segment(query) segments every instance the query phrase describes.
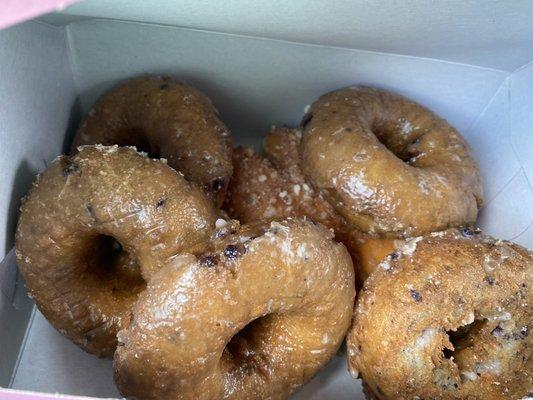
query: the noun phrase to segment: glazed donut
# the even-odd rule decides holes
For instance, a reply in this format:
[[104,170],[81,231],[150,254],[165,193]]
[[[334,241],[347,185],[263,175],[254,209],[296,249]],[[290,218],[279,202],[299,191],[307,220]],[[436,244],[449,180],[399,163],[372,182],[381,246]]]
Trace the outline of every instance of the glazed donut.
[[183,176],[159,160],[152,160],[130,148],[95,146],[82,146],[76,155],[71,157],[61,156],[39,177],[23,203],[16,233],[16,254],[18,263],[30,294],[43,314],[62,334],[87,351],[100,356],[111,356],[116,346],[116,334],[129,319],[131,306],[151,276],[167,262],[168,258],[210,238],[214,229],[216,218],[215,210],[201,190],[187,182]]
[[300,166],[299,150],[301,135],[299,130],[286,127],[279,127],[273,129],[265,138],[263,144],[266,157],[256,154],[250,149],[236,148],[233,154],[234,173],[230,181],[224,207],[231,217],[245,223],[266,219],[305,216],[333,230],[337,240],[345,244],[354,261],[357,280],[359,286],[385,257],[392,253],[401,240],[392,238],[384,238],[358,231],[346,222],[311,184],[307,183]]
[[186,179],[199,185],[219,206],[222,202],[227,185],[232,173],[231,155],[232,145],[229,131],[218,117],[218,113],[207,96],[192,87],[166,76],[148,76],[136,78],[114,88],[100,99],[87,115],[76,133],[72,146],[73,152],[80,145],[95,144],[128,146],[136,146],[139,150],[147,152],[152,158],[167,158],[169,165],[183,173]]
[[408,99],[386,91],[362,87],[353,87],[324,94],[312,105],[302,121],[303,136],[301,145],[302,167],[307,177],[325,196],[340,214],[356,227],[365,232],[412,236],[474,223],[483,200],[480,174],[467,144],[457,131],[446,122],[424,107]]
[[412,239],[406,244],[404,251],[388,258],[367,280],[357,302],[353,325],[347,337],[349,368],[354,375],[360,374],[374,399],[518,399],[530,392],[533,385],[533,340],[530,331],[533,314],[531,285],[533,281],[533,253],[513,243],[498,241],[471,230],[451,230]]
[[208,252],[197,256],[182,255],[156,274],[134,307],[131,325],[119,333],[120,344],[115,354],[115,380],[123,396],[142,399],[283,399],[310,379],[336,353],[350,324],[355,292],[352,263],[345,247],[332,241],[332,235],[328,230],[309,221],[289,219],[269,224],[245,226],[235,234],[222,237]]

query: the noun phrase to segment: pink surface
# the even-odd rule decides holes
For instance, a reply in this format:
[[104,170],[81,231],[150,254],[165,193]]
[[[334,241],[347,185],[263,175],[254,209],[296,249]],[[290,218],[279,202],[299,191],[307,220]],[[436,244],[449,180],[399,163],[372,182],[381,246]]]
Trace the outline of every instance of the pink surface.
[[38,16],[39,15],[49,12],[62,9],[68,5],[80,0],[0,0],[0,29]]
[[95,399],[95,398],[72,396],[63,395],[55,394],[48,394],[32,392],[22,391],[7,389],[0,388],[0,400],[52,400],[63,399],[68,400]]

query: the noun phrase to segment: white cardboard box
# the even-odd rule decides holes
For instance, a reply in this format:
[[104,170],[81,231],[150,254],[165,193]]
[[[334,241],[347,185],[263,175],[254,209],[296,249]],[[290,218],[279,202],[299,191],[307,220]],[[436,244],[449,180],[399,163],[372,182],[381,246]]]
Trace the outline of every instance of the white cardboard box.
[[[326,91],[354,84],[367,84],[398,91],[433,109],[460,130],[471,144],[484,176],[485,200],[478,225],[492,235],[533,248],[533,3],[526,1],[476,1],[310,0],[281,1],[207,0],[192,2],[181,0],[86,0],[59,13],[0,30],[0,259],[7,255],[0,267],[0,386],[22,390],[104,397],[119,396],[112,382],[111,361],[93,358],[60,336],[33,306],[25,294],[11,251],[20,197],[26,193],[37,172],[42,171],[51,160],[66,149],[78,122],[99,95],[120,81],[141,73],[168,73],[187,80],[209,94],[239,144],[257,144],[272,124],[297,124],[305,106]],[[344,358],[339,356],[294,398],[299,399],[363,399],[359,383],[347,374]]]

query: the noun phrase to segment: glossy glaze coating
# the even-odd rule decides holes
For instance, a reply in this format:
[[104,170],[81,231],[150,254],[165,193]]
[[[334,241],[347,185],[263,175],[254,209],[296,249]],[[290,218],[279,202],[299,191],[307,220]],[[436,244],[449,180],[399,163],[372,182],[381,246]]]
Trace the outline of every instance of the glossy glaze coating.
[[324,94],[312,105],[302,121],[302,166],[305,173],[344,218],[364,232],[383,233],[411,236],[474,223],[483,198],[480,174],[467,144],[457,131],[446,122],[424,107],[408,99],[386,91],[362,87],[352,87]]
[[232,173],[231,154],[232,144],[229,131],[218,117],[218,113],[207,96],[194,88],[167,76],[148,76],[133,79],[112,89],[99,100],[80,125],[73,142],[73,151],[80,145],[92,144],[136,146],[139,150],[147,152],[153,158],[166,158],[169,165],[183,173],[187,180],[197,183],[219,206],[222,202],[229,179]]
[[353,259],[358,283],[362,283],[381,260],[394,250],[394,242],[402,242],[398,239],[379,237],[361,232],[352,226],[342,217],[335,210],[304,176],[300,163],[300,150],[301,132],[297,129],[279,127],[272,130],[265,138],[263,144],[265,156],[258,155],[250,149],[237,148],[233,153],[234,173],[229,184],[224,206],[231,217],[245,223],[266,219],[305,216],[328,227],[334,231],[336,239],[345,244]]
[[531,390],[533,383],[533,338],[530,331],[533,318],[532,296],[533,268],[533,253],[513,243],[495,240],[474,231],[454,229],[447,231],[411,239],[401,252],[381,263],[380,268],[367,279],[357,302],[353,325],[347,337],[349,367],[353,375],[360,375],[374,399],[482,399],[487,400],[524,398]]
[[209,238],[215,226],[216,214],[210,202],[200,189],[188,183],[183,176],[159,160],[152,160],[130,148],[95,146],[85,146],[73,157],[61,156],[38,178],[22,205],[16,236],[16,256],[29,292],[46,318],[63,334],[88,352],[101,356],[111,356],[116,346],[116,334],[129,318],[131,306],[149,278],[167,262],[168,258]]
[[135,305],[131,325],[119,333],[120,345],[117,349],[114,362],[117,385],[124,396],[140,399],[248,399],[284,399],[311,378],[337,351],[350,324],[355,292],[352,263],[344,246],[333,241],[329,231],[308,221],[287,219],[279,222],[245,226],[235,233],[223,231],[210,250],[198,255],[181,255],[154,277]]

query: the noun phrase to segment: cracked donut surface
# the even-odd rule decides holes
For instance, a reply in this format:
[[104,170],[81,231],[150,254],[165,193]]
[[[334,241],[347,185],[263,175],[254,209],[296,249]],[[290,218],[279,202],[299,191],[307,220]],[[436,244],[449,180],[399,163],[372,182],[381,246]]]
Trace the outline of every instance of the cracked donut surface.
[[23,203],[16,233],[16,257],[29,292],[33,296],[41,312],[60,332],[87,351],[100,356],[111,356],[116,347],[116,333],[128,321],[132,304],[153,274],[165,264],[170,256],[203,242],[209,238],[215,226],[216,214],[214,207],[200,189],[186,181],[183,176],[159,160],[153,160],[136,152],[133,148],[110,146],[82,146],[76,155],[58,157],[47,170],[40,175]]
[[131,325],[119,333],[119,344],[114,361],[116,382],[123,396],[147,399],[283,399],[310,379],[337,351],[350,324],[355,292],[352,262],[344,246],[333,241],[329,231],[308,221],[288,219],[277,222],[247,225],[216,240],[209,249],[197,255],[182,255],[156,274],[134,307]]
[[519,399],[530,393],[533,383],[533,340],[530,332],[533,315],[531,284],[533,280],[533,253],[511,242],[497,241],[474,231],[454,229],[409,240],[403,250],[383,261],[377,271],[368,278],[358,298],[353,325],[347,337],[348,359],[352,374],[361,376],[371,398],[382,400],[389,399],[437,398],[442,399]]

